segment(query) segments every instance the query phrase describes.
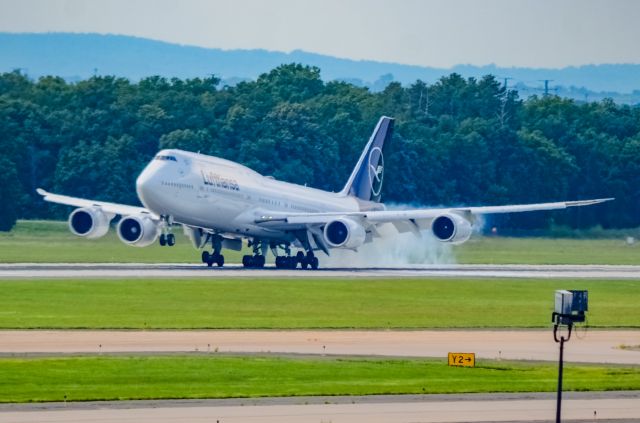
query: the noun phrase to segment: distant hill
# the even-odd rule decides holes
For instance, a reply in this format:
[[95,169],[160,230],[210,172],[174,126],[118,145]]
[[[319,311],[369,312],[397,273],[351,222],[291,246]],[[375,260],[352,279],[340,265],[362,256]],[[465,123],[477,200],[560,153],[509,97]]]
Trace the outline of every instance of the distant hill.
[[524,96],[542,92],[543,79],[552,80],[549,86],[558,94],[579,99],[595,100],[609,96],[623,103],[640,103],[640,64],[618,64],[590,65],[558,69],[526,68],[501,68],[493,65],[483,66],[460,65],[447,69],[378,62],[343,59],[296,50],[290,53],[261,50],[223,50],[180,45],[129,36],[111,35],[59,33],[27,34],[0,33],[0,73],[19,69],[35,78],[45,75],[57,75],[71,81],[84,79],[94,75],[117,75],[135,80],[152,75],[183,78],[201,77],[212,74],[222,78],[225,83],[232,84],[244,79],[255,79],[258,75],[284,63],[296,62],[319,67],[325,80],[343,80],[379,91],[393,80],[408,84],[420,79],[428,83],[434,82],[442,76],[456,71],[466,77],[494,74],[500,79],[509,78],[509,86],[517,86]]

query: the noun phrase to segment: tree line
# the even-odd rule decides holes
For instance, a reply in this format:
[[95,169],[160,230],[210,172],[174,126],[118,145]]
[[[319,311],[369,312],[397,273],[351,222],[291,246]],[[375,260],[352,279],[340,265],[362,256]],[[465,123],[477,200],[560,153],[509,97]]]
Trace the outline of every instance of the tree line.
[[38,187],[69,195],[136,205],[135,177],[160,148],[178,148],[218,156],[245,164],[259,172],[283,180],[333,191],[340,191],[380,115],[396,117],[395,134],[385,156],[384,202],[423,206],[488,205],[609,197],[617,197],[614,203],[559,213],[540,213],[496,218],[502,227],[544,228],[552,222],[582,228],[600,225],[608,229],[640,226],[640,108],[605,101],[580,103],[555,96],[520,98],[516,90],[507,90],[493,75],[466,79],[453,72],[430,85],[420,80],[407,87],[392,82],[378,94],[348,83],[322,80],[319,68],[288,63],[260,76],[257,80],[224,87],[216,76],[183,80],[152,76],[136,82],[111,76],[98,76],[72,84],[52,75],[34,81],[18,71],[0,74],[0,169],[3,177],[0,186],[0,229],[9,230],[18,218],[63,218],[69,210],[44,203],[34,190]]

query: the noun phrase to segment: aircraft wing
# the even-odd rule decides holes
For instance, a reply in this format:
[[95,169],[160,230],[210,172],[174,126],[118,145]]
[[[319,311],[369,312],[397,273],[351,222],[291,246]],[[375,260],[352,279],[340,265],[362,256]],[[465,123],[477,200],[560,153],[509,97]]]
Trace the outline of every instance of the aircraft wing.
[[549,210],[565,209],[571,207],[593,205],[613,200],[613,198],[600,199],[516,205],[470,207],[439,208],[400,210],[390,210],[362,212],[311,213],[296,213],[284,215],[267,215],[255,220],[257,224],[273,227],[284,228],[290,225],[305,225],[324,224],[340,217],[349,217],[361,220],[365,223],[371,224],[404,222],[417,224],[429,222],[436,217],[448,213],[454,213],[468,216],[490,214],[510,213]]
[[450,212],[466,215],[479,215],[539,211],[565,209],[571,207],[577,207],[597,204],[613,200],[613,198],[600,199],[560,202],[517,205],[493,206],[468,207],[433,209],[425,209],[394,211],[384,211],[368,212],[366,218],[372,222],[391,222],[397,220],[415,220],[432,219],[442,214]]
[[145,208],[114,203],[90,200],[50,193],[38,187],[37,193],[43,196],[43,200],[50,202],[77,207],[99,207],[104,212],[108,214],[129,216],[142,213],[150,215],[154,219],[159,219],[159,217]]

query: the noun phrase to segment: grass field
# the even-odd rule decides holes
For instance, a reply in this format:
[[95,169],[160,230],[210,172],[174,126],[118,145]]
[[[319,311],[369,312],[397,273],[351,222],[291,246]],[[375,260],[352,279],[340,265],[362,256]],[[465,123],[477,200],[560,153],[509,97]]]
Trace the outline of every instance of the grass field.
[[[131,247],[121,242],[112,228],[104,238],[89,240],[75,236],[69,230],[66,222],[48,221],[19,221],[15,228],[10,233],[0,233],[0,262],[8,263],[29,262],[64,262],[75,263],[98,262],[134,262],[139,263],[160,262],[193,263],[200,262],[200,253],[183,234],[179,227],[175,232],[177,244],[172,247],[162,247],[157,244],[142,248]],[[241,262],[242,253],[229,250],[224,251],[226,261],[230,263]]]
[[[273,396],[403,394],[487,392],[532,392],[555,391],[558,371],[554,364],[511,362],[481,361],[476,368],[449,368],[444,360],[418,359],[405,360],[341,358],[300,359],[296,358],[208,356],[165,356],[101,357],[87,357],[0,359],[0,402],[22,402],[183,398],[217,398]],[[564,390],[640,390],[640,368],[566,365],[564,379]]]
[[[179,228],[176,232],[177,242],[176,246],[169,248],[155,245],[144,248],[129,247],[119,240],[112,229],[106,237],[96,240],[89,240],[77,237],[70,233],[65,222],[43,221],[19,221],[15,229],[8,233],[0,233],[0,262],[8,263],[27,262],[161,262],[196,263],[200,260],[200,253],[192,247],[189,240],[185,238]],[[477,237],[462,245],[451,247],[456,262],[474,264],[482,263],[499,264],[640,264],[640,244],[627,245],[622,238],[589,240],[573,239]],[[224,251],[227,263],[239,263],[244,252]]]
[[[589,289],[588,326],[598,328],[640,328],[640,281],[602,280],[408,279],[301,279],[217,279],[0,280],[0,329],[70,328],[177,329],[227,328],[232,329],[337,328],[548,328],[555,289]],[[53,357],[49,358],[0,358],[0,402],[178,398],[212,398],[304,395],[362,395],[371,394],[553,391],[556,387],[557,367],[553,364],[481,361],[476,369],[448,368],[443,361],[408,359],[403,360],[316,358],[236,357],[207,355]],[[65,222],[20,222],[12,233],[0,233],[0,262],[199,262],[199,254],[177,230],[178,245],[172,248],[160,247],[134,248],[123,245],[112,231],[103,239],[90,241],[70,234]],[[584,240],[529,238],[478,238],[453,249],[458,263],[599,264],[639,264],[640,249],[617,239]],[[567,365],[565,369],[565,390],[640,390],[640,368]],[[225,251],[227,262],[239,262],[242,253]]]
[[519,238],[497,237],[479,237],[473,238],[463,245],[454,248],[457,263],[474,264],[573,264],[577,265],[588,264],[640,265],[640,244],[627,245],[623,239],[581,239],[559,238]]
[[535,328],[549,327],[555,289],[589,289],[588,326],[602,328],[640,328],[640,281],[617,280],[587,281],[556,280],[454,279],[284,279],[216,279],[210,280],[199,279],[113,280],[5,280],[0,282],[0,328],[129,328],[133,329],[258,328]]

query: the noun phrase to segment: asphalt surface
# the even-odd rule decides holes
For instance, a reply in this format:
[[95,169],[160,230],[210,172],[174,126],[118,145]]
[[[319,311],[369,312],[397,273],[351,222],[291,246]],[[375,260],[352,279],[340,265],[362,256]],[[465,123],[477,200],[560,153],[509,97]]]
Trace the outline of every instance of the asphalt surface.
[[[143,401],[25,404],[0,405],[0,421],[5,423],[98,421],[103,423],[118,422],[207,422],[230,423],[238,422],[283,423],[325,422],[374,423],[409,422],[413,423],[476,422],[549,422],[554,420],[556,403],[553,393],[534,394],[486,394],[417,396],[413,395],[350,397],[301,397],[258,399]],[[566,393],[563,403],[563,421],[584,422],[637,422],[640,415],[640,392],[613,392],[609,393]]]
[[629,279],[640,280],[640,266],[620,265],[445,265],[416,265],[393,268],[388,267],[372,268],[328,268],[316,270],[286,270],[269,267],[262,269],[246,269],[239,265],[226,265],[222,268],[209,268],[201,264],[106,264],[99,263],[77,264],[47,264],[23,263],[21,264],[0,264],[0,279],[33,278],[167,278],[264,277],[441,277],[523,278],[615,279]]

